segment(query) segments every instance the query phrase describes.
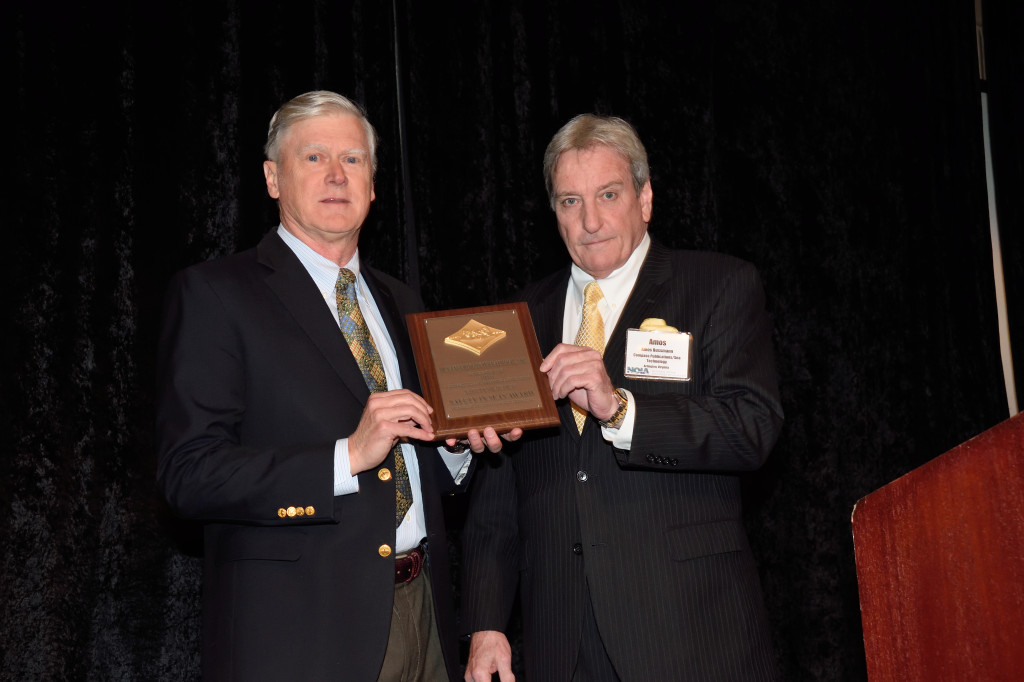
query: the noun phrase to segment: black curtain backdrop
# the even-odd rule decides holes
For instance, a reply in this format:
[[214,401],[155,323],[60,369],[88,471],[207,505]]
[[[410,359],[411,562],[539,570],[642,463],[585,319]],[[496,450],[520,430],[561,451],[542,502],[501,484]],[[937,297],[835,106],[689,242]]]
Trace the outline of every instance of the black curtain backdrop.
[[[670,246],[724,251],[755,262],[763,274],[773,321],[787,426],[765,469],[745,479],[747,521],[763,580],[781,670],[786,680],[861,680],[866,677],[849,517],[855,500],[1008,417],[1000,367],[986,198],[973,3],[963,0],[789,2],[785,0],[532,2],[525,0],[430,3],[420,1],[208,2],[197,3],[17,3],[0,14],[8,152],[3,192],[0,387],[0,678],[6,680],[190,680],[198,678],[200,562],[197,528],[170,519],[154,488],[153,367],[163,289],[172,271],[253,245],[276,224],[276,209],[264,191],[261,150],[270,115],[284,100],[314,87],[337,90],[363,102],[382,137],[376,201],[361,239],[364,258],[419,288],[433,309],[492,303],[567,261],[544,193],[540,165],[547,139],[570,117],[586,110],[623,116],[635,124],[649,149],[655,204],[651,233]],[[985,3],[992,130],[1011,320],[1024,375],[1024,207],[1022,12],[1014,1]],[[464,503],[450,504],[451,546],[457,550]]]

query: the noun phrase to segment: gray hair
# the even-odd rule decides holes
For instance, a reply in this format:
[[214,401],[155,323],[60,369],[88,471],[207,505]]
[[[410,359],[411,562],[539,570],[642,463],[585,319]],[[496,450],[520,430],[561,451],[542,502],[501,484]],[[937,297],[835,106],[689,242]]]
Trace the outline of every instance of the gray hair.
[[553,137],[546,149],[543,162],[544,179],[551,207],[554,211],[556,205],[553,182],[553,176],[561,154],[571,150],[585,150],[601,145],[607,146],[622,157],[629,163],[634,187],[638,197],[650,176],[646,151],[635,129],[626,121],[617,117],[588,114],[581,114],[570,120]]
[[372,173],[375,175],[377,168],[376,148],[378,140],[376,131],[367,118],[362,106],[341,95],[330,91],[320,90],[305,93],[296,97],[282,105],[271,119],[264,151],[268,160],[277,162],[281,137],[289,127],[303,120],[322,115],[339,114],[348,114],[356,116],[362,123],[368,142]]

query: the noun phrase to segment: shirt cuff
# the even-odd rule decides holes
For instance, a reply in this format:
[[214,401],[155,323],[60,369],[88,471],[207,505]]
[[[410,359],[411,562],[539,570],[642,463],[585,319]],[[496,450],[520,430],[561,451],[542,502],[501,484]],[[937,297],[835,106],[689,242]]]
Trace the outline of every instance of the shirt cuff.
[[358,477],[352,475],[350,464],[347,439],[340,439],[336,442],[334,456],[334,496],[338,496],[356,493],[359,491]]
[[632,437],[636,416],[636,402],[631,392],[625,389],[621,389],[628,402],[627,409],[623,420],[619,428],[606,427],[602,426],[602,435],[607,440],[617,449],[626,450],[631,450]]

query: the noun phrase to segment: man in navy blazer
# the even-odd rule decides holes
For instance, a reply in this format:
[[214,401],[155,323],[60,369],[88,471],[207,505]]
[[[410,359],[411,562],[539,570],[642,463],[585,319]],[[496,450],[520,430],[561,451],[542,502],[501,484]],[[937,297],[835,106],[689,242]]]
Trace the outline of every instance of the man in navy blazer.
[[[476,471],[463,541],[463,631],[472,633],[466,680],[512,679],[510,646],[504,632],[518,588],[523,622],[523,655],[528,681],[774,680],[777,672],[757,572],[742,523],[739,473],[758,469],[770,452],[783,422],[773,358],[770,323],[759,278],[752,265],[726,255],[668,250],[646,234],[653,208],[646,151],[632,127],[621,119],[582,114],[568,123],[552,139],[544,158],[545,182],[572,265],[526,288],[525,294],[545,357],[542,365],[560,409],[561,427],[531,434]],[[581,327],[602,332],[596,344],[578,335]],[[584,424],[579,432],[574,407]]]
[[[399,281],[369,267],[358,253],[358,236],[374,197],[376,133],[360,108],[339,94],[316,90],[283,104],[270,123],[264,168],[268,193],[278,201],[281,224],[253,249],[184,270],[170,285],[160,348],[158,409],[159,485],[176,514],[204,521],[203,616],[203,671],[205,680],[434,680],[455,678],[458,668],[446,541],[439,495],[463,482],[473,461],[463,445],[449,440],[447,449],[417,445],[432,438],[431,409],[419,394],[404,315],[422,310],[421,298]],[[338,313],[355,302],[380,361],[359,366]],[[490,430],[470,435],[471,449],[500,448],[498,437]],[[407,510],[396,502],[396,480],[408,481]],[[371,392],[366,374],[382,368],[386,381]]]

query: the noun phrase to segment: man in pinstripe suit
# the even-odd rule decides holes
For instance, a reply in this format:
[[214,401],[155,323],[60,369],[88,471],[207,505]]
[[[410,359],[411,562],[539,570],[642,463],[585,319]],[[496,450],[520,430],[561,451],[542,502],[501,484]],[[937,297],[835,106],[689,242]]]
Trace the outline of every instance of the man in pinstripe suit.
[[[466,680],[511,680],[511,649],[504,633],[518,587],[523,615],[523,653],[528,681],[609,680],[774,680],[776,670],[757,572],[741,521],[739,473],[757,469],[769,454],[783,422],[772,353],[770,323],[758,274],[752,265],[726,255],[669,250],[647,236],[653,202],[645,149],[630,125],[620,119],[582,114],[556,133],[545,154],[544,171],[551,204],[573,264],[524,290],[545,356],[543,364],[563,420],[559,428],[531,433],[477,472],[464,538],[462,631],[472,633]],[[689,380],[648,380],[625,375],[628,332],[653,317],[692,335],[688,361]],[[581,340],[594,327],[599,341]],[[581,432],[573,416],[574,405],[582,418]]]

